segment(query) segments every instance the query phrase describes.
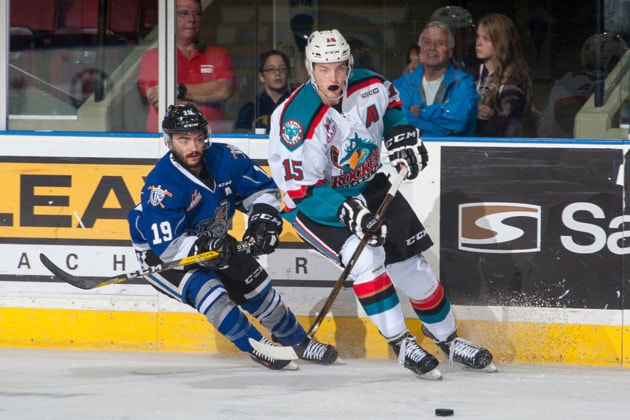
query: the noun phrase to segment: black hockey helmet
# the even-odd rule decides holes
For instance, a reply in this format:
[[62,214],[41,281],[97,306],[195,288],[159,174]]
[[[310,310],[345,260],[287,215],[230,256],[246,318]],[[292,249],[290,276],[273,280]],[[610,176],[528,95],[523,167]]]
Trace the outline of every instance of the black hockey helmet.
[[184,105],[170,105],[165,114],[162,124],[162,128],[166,145],[170,148],[172,144],[172,134],[185,134],[199,132],[203,132],[206,139],[206,147],[209,147],[211,142],[211,131],[208,125],[207,119],[205,117],[194,104],[190,103]]

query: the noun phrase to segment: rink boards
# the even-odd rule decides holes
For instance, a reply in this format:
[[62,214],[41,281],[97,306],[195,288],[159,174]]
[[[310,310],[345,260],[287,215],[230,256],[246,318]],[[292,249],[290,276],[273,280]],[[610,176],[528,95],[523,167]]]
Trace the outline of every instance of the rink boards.
[[[435,244],[425,255],[449,291],[461,334],[491,349],[499,361],[617,365],[629,364],[629,329],[623,317],[630,308],[625,285],[625,200],[628,177],[625,162],[627,145],[621,141],[564,142],[551,140],[446,141],[426,140],[431,162],[416,181],[405,183],[401,189],[425,223]],[[71,133],[40,134],[7,132],[0,134],[0,174],[5,198],[0,205],[0,336],[1,346],[121,350],[234,352],[233,346],[214,331],[203,317],[138,281],[87,291],[76,289],[51,277],[39,261],[40,251],[73,275],[104,277],[137,269],[127,234],[126,213],[138,199],[143,178],[166,149],[157,137]],[[308,327],[341,271],[302,244],[290,227],[285,224],[280,250],[261,259],[286,301]],[[343,289],[317,337],[335,343],[345,357],[393,357],[385,343],[358,305],[351,289]],[[267,144],[265,136],[214,138],[240,147],[264,167]],[[421,337],[419,322],[406,302],[402,302],[412,332]],[[239,238],[245,227],[245,219],[237,214],[232,231]],[[436,348],[425,339],[421,342],[429,349]],[[392,171],[384,157],[384,171]]]

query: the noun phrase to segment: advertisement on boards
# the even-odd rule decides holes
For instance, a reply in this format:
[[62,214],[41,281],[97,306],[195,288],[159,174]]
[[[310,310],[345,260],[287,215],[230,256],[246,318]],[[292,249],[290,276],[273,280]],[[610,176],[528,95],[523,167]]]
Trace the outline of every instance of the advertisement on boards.
[[[156,159],[106,158],[82,158],[0,156],[0,172],[4,175],[0,181],[6,196],[0,208],[0,281],[45,282],[60,282],[40,262],[40,252],[44,254],[59,267],[72,275],[94,277],[107,277],[140,269],[129,238],[127,214],[139,201],[144,179],[155,163]],[[278,285],[329,287],[339,275],[339,269],[314,252],[309,252],[289,224],[285,222],[280,249],[262,261]],[[238,211],[230,228],[230,233],[239,239],[244,235],[247,217]],[[140,277],[126,283],[144,284]],[[256,160],[266,170],[266,160]]]
[[454,304],[607,309],[623,309],[624,261],[630,250],[625,243],[625,233],[630,227],[624,214],[623,180],[628,178],[623,165],[624,159],[621,149],[473,147],[441,147],[440,269],[442,279]]

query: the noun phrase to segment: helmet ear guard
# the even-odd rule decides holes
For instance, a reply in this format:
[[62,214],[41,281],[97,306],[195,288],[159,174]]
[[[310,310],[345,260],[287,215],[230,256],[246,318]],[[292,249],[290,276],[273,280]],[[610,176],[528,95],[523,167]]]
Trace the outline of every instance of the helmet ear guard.
[[206,148],[210,146],[211,142],[211,131],[208,125],[207,119],[205,117],[194,104],[190,103],[184,105],[169,105],[162,122],[162,128],[164,135],[165,144],[170,148],[172,147],[172,134],[187,134],[191,133],[202,132],[205,138]]

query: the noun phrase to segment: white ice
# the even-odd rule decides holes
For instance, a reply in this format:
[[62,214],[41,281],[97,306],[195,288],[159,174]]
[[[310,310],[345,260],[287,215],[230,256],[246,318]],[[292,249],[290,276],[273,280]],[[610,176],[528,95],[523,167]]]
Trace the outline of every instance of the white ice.
[[344,365],[323,366],[301,363],[299,371],[270,371],[250,361],[247,356],[188,353],[152,353],[14,349],[0,349],[0,419],[21,420],[64,419],[149,419],[329,419],[436,419],[435,408],[449,408],[455,410],[452,419],[541,419],[630,419],[630,369],[619,367],[592,367],[563,365],[497,364],[499,373],[481,373],[441,364],[444,380],[428,381],[419,379],[410,372],[399,367],[396,360],[346,359]]

